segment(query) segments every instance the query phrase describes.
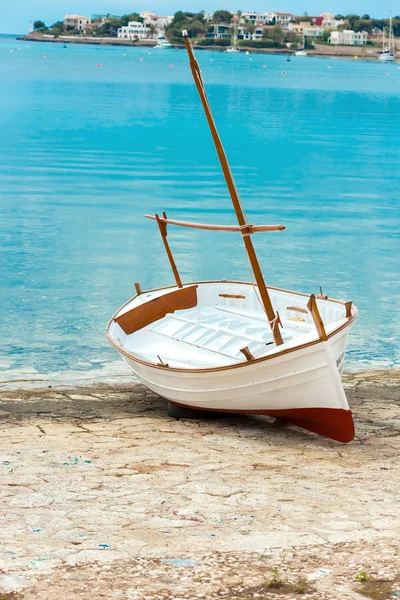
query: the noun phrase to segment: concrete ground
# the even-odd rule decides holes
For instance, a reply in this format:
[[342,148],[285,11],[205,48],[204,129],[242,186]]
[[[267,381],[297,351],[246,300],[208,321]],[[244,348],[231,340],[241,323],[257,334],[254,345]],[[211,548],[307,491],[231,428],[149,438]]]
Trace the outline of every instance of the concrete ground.
[[319,598],[324,599],[399,598],[400,370],[346,374],[345,382],[356,425],[356,439],[346,446],[292,427],[275,428],[269,418],[214,415],[203,420],[177,421],[167,416],[165,402],[137,384],[95,385],[80,388],[8,389],[0,393],[0,599],[49,599],[105,598],[109,599],[220,598]]

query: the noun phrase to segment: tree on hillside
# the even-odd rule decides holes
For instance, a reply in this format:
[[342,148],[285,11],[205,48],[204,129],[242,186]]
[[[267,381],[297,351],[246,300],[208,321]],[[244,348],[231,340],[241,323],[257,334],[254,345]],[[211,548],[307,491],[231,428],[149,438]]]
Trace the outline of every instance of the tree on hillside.
[[181,41],[182,35],[182,30],[187,29],[189,37],[195,37],[205,31],[206,25],[204,18],[205,14],[204,11],[197,13],[178,11],[174,16],[174,18],[170,25],[165,29],[166,37],[171,40]]
[[64,32],[64,22],[60,21],[58,21],[52,25],[51,28],[50,28],[53,33],[57,33],[59,34]]
[[371,18],[369,14],[365,14],[360,18],[363,20],[370,20]]
[[360,19],[353,22],[353,28],[355,32],[365,31],[371,34],[373,29],[372,22],[369,20]]
[[34,22],[33,27],[35,31],[36,31],[47,28],[44,22],[45,21],[38,20]]
[[338,15],[335,15],[335,19],[338,20],[343,20],[345,19],[344,15],[340,14],[336,14]]
[[213,22],[218,23],[228,23],[230,22],[232,17],[232,13],[226,10],[218,10],[214,12],[213,17]]
[[129,22],[134,21],[143,23],[144,19],[137,13],[132,13],[128,15],[124,15],[119,19],[120,23],[119,27],[123,26],[127,26]]
[[245,19],[244,20],[244,24],[243,26],[246,32],[253,33],[255,33],[254,32],[256,28],[255,24],[250,21],[251,20]]
[[282,28],[278,25],[277,25],[273,27],[273,28],[270,32],[269,36],[268,36],[273,42],[277,42],[282,43],[284,40],[285,35],[284,34]]
[[354,30],[354,26],[356,22],[360,20],[360,16],[355,14],[350,14],[346,16],[346,19],[349,25],[349,29]]

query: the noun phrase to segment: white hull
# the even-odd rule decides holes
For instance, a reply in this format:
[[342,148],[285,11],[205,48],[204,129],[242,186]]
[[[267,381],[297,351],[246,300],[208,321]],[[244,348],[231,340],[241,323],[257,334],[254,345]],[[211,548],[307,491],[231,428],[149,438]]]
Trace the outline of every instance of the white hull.
[[307,56],[307,52],[303,50],[300,50],[295,52],[295,56]]
[[[130,335],[126,335],[115,319],[146,301],[146,293],[136,297],[118,312],[109,325],[108,338],[143,385],[172,403],[195,409],[260,414],[282,417],[290,422],[343,442],[351,441],[354,434],[352,418],[340,378],[348,331],[358,313],[354,306],[350,318],[345,318],[343,305],[330,300],[318,300],[319,308],[326,324],[327,341],[321,341],[309,315],[284,310],[294,304],[300,307],[305,307],[308,296],[271,289],[270,293],[283,322],[284,344],[277,347],[268,340],[268,324],[258,303],[252,285],[239,283],[211,282],[197,285],[198,306],[185,310],[179,310]],[[216,324],[214,309],[222,311],[238,311],[231,321],[232,333],[229,339],[226,325]],[[244,346],[245,335],[254,355],[254,360],[248,360],[235,350]],[[192,330],[182,322],[181,334],[174,328],[176,319],[186,319],[192,325]],[[170,288],[151,292],[151,300],[178,288]],[[187,341],[207,339],[206,327],[211,328],[211,341],[207,343]],[[304,321],[288,315],[303,314]],[[193,325],[197,316],[198,326]],[[220,298],[228,294],[232,298]]]
[[394,62],[395,58],[393,54],[385,53],[384,53],[379,56],[379,61],[384,62]]
[[239,53],[240,51],[240,50],[234,47],[233,47],[226,49],[225,53]]

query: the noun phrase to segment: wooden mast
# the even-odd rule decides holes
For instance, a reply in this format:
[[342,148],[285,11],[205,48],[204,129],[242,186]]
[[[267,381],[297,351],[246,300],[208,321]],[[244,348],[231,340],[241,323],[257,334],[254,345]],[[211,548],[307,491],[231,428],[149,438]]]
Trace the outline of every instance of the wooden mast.
[[199,94],[224,175],[241,231],[244,243],[258,287],[263,305],[270,325],[276,346],[283,344],[283,340],[279,327],[279,315],[275,313],[262,273],[258,260],[250,235],[251,235],[250,224],[246,221],[238,192],[236,188],[227,158],[214,122],[211,110],[201,76],[200,68],[196,59],[186,30],[182,32],[188,54],[191,69],[194,81]]

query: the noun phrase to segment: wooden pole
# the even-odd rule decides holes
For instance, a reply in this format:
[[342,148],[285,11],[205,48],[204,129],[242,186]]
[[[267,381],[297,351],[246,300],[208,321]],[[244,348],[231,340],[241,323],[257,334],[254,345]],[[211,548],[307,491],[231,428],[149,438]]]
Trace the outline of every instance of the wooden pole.
[[165,211],[163,214],[164,219],[160,219],[159,215],[155,215],[160,231],[163,241],[169,260],[176,282],[177,286],[182,289],[183,286],[172,254],[167,238],[167,225],[165,221],[167,218]]
[[283,344],[283,341],[278,322],[262,273],[254,247],[249,233],[246,229],[247,224],[241,204],[238,192],[236,188],[227,158],[216,127],[201,76],[200,68],[196,59],[186,30],[182,32],[188,54],[193,78],[201,100],[225,179],[232,201],[238,222],[242,230],[242,234],[244,243],[258,287],[263,305],[270,325],[276,346]]
[[[206,230],[210,230],[234,232],[246,232],[239,225],[231,226],[187,222],[171,219],[166,219],[159,217],[159,219],[162,223],[175,225],[183,227]],[[248,224],[248,233],[282,231],[286,229],[284,225],[256,225]],[[144,217],[153,220],[157,220],[156,216],[145,214]]]

